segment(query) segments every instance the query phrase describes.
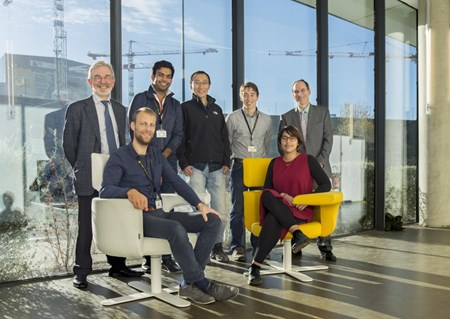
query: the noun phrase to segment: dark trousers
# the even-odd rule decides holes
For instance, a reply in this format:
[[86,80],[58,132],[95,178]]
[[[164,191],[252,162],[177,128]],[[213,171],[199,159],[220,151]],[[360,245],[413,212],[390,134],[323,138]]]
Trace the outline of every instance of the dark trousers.
[[[98,192],[94,192],[91,196],[78,196],[78,232],[75,255],[75,264],[73,268],[74,275],[84,275],[86,276],[92,272],[92,266],[91,247],[93,234],[92,233],[92,213],[91,206],[93,198],[98,197]],[[107,260],[113,270],[119,270],[126,267],[124,257],[107,256]]]
[[295,218],[289,208],[285,205],[270,192],[266,191],[261,196],[263,206],[266,214],[260,235],[259,237],[258,246],[255,253],[254,260],[258,263],[263,263],[264,260],[275,246],[280,238],[282,231],[289,228],[293,225],[301,223],[303,220]]

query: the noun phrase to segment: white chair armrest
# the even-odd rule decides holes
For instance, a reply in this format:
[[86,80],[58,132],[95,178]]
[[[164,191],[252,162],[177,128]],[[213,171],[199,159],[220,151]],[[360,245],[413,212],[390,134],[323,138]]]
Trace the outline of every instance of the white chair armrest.
[[128,199],[108,199],[94,198],[92,204],[92,217],[93,239],[98,249],[107,255],[134,258],[139,258],[143,256],[143,241],[144,237],[143,230],[143,214],[141,210],[136,210]]
[[[185,205],[191,205],[179,195],[175,193],[164,193],[162,194],[161,194],[163,205],[163,210],[167,212],[178,206]],[[197,193],[198,196],[202,202],[209,206],[211,198],[209,193]]]

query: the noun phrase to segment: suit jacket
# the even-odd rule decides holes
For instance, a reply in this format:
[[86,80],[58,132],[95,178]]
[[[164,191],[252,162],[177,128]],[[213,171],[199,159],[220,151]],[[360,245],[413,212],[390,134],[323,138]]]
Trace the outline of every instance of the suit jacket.
[[[321,106],[310,105],[308,118],[306,140],[302,135],[304,141],[302,144],[301,151],[314,156],[323,167],[327,175],[331,178],[331,167],[329,161],[329,157],[331,152],[333,141],[333,137],[330,114],[328,108]],[[298,108],[296,106],[295,108],[281,115],[279,128],[279,132],[284,127],[290,125],[296,126],[300,131],[302,136],[300,119]]]
[[[63,134],[63,142],[64,154],[74,170],[75,178],[74,182],[75,190],[78,196],[89,196],[93,194],[94,190],[92,186],[91,153],[101,153],[101,143],[99,123],[94,101],[92,95],[89,98],[71,103],[67,109]],[[115,101],[111,100],[111,104],[118,129],[119,143],[122,147],[125,143],[126,115],[126,110],[124,106]]]

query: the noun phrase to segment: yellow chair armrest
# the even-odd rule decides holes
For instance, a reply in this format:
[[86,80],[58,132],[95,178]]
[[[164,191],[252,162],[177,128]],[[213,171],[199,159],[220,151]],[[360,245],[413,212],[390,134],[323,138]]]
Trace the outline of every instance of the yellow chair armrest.
[[315,206],[332,205],[337,204],[342,202],[343,196],[342,192],[330,191],[331,192],[318,193],[314,193],[302,195],[295,196],[293,200],[293,204],[298,205],[310,205]]

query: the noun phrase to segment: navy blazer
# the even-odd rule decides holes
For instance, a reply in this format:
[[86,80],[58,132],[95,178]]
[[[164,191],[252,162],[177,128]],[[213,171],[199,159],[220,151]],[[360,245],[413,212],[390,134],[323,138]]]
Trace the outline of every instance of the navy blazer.
[[[94,101],[92,95],[91,97],[74,102],[69,105],[66,112],[64,129],[63,134],[63,142],[64,154],[74,170],[75,177],[74,182],[75,190],[78,196],[91,196],[95,191],[92,186],[91,153],[101,153],[101,143],[99,123]],[[115,101],[111,100],[111,104],[118,129],[119,142],[120,146],[125,145],[126,114],[126,110],[123,105]]]

